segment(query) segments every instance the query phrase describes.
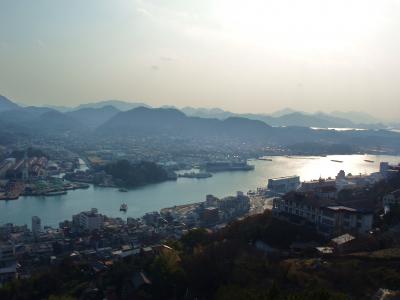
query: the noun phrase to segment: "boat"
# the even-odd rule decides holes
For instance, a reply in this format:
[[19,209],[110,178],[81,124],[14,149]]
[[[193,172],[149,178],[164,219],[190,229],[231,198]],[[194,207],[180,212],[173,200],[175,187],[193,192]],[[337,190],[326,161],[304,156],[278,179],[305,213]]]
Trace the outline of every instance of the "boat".
[[251,165],[247,164],[247,161],[237,162],[232,162],[226,161],[228,162],[223,161],[225,162],[210,162],[205,164],[204,168],[206,172],[211,172],[232,171],[248,171],[253,170],[255,169],[254,165]]
[[369,160],[367,159],[363,161],[370,163],[374,163],[374,161],[373,160]]
[[272,161],[272,159],[270,158],[265,157],[262,157],[258,158],[258,160],[267,161]]
[[343,161],[339,160],[331,160],[332,162],[343,163]]
[[128,208],[127,204],[123,203],[122,205],[121,203],[120,210],[121,211],[126,212]]
[[197,172],[199,173],[193,172],[189,172],[191,173],[187,173],[179,174],[178,177],[185,178],[193,178],[200,179],[212,177],[212,174],[207,172]]
[[117,191],[122,192],[128,192],[128,190],[124,188],[121,188]]
[[63,190],[61,191],[56,191],[48,192],[44,193],[44,196],[53,196],[66,195],[67,193],[68,192]]

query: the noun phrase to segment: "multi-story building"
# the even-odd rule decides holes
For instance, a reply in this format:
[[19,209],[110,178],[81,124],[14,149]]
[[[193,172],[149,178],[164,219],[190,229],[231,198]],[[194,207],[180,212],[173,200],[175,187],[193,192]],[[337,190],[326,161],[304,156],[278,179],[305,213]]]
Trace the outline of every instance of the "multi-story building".
[[212,195],[207,195],[206,198],[205,204],[207,207],[212,206],[217,206],[217,204],[219,200],[218,198]]
[[145,214],[142,218],[146,225],[152,226],[157,225],[161,216],[159,215],[161,214],[156,211],[152,212],[150,212]]
[[387,162],[381,162],[380,165],[380,172],[382,176],[386,179],[390,178],[394,176],[399,173],[400,169],[400,164],[396,165],[391,165]]
[[213,225],[219,222],[219,209],[216,207],[207,207],[203,209],[202,220],[205,225]]
[[289,193],[280,198],[275,198],[273,201],[273,213],[278,216],[285,217],[289,219],[293,218],[303,220],[315,224],[315,225],[319,232],[327,235],[338,234],[345,232],[349,232],[357,234],[363,234],[368,232],[372,227],[373,216],[372,212],[365,211],[337,205],[333,199],[325,199],[317,197],[315,194],[311,194],[292,192],[294,193]]
[[36,236],[36,239],[39,235],[41,231],[41,219],[37,216],[33,216],[32,219],[32,232],[35,238]]
[[388,213],[393,206],[400,206],[400,189],[398,189],[388,194],[383,197],[383,205],[385,213]]
[[322,178],[320,178],[317,180],[306,181],[302,182],[300,189],[302,191],[314,191],[321,188],[326,187],[336,187],[336,183],[335,179],[330,178],[326,179]]
[[16,261],[14,253],[14,248],[13,246],[8,244],[3,244],[5,245],[0,245],[0,287],[5,283],[15,278],[16,276]]
[[82,212],[77,215],[73,215],[73,223],[76,227],[76,225],[85,230],[93,231],[94,230],[98,230],[102,228],[103,226],[104,219],[102,215],[98,213],[97,209],[93,207],[90,211]]
[[373,213],[369,211],[365,210],[361,210],[343,206],[335,205],[337,206],[333,206],[323,207],[321,211],[321,219],[318,223],[318,230],[324,233],[331,234],[341,234],[347,232],[358,234],[365,234],[369,232],[372,228],[373,222]]
[[283,194],[288,193],[288,192],[297,190],[300,186],[300,177],[298,176],[288,176],[286,177],[282,177],[269,179],[268,182],[268,186],[267,186],[270,191],[276,194]]
[[0,245],[0,263],[8,262],[11,261],[15,260],[14,249],[12,245],[8,244],[2,244],[4,245]]
[[205,203],[205,207],[215,207],[218,209],[220,218],[221,220],[225,221],[244,214],[248,212],[250,208],[250,201],[249,197],[245,196],[242,191],[238,191],[236,196],[231,196],[220,199],[215,197],[211,195],[207,195]]
[[311,192],[316,194],[319,198],[330,199],[336,199],[337,195],[336,180],[331,178],[325,179],[321,178],[317,180],[307,181],[303,182],[298,190],[302,192]]

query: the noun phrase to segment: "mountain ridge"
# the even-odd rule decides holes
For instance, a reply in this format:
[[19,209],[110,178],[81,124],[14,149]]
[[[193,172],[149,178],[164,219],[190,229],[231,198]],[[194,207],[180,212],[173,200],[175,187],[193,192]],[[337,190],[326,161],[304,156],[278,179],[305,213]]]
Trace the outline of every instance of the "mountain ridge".
[[0,95],[0,112],[21,108],[18,104],[15,103],[6,97],[2,95]]
[[[400,128],[400,124],[393,122],[387,123],[375,122],[379,120],[365,113],[352,111],[346,112],[334,111],[330,113],[324,112],[308,113],[287,108],[282,109],[270,114],[242,113],[235,113],[218,108],[198,108],[187,106],[179,109],[172,106],[166,105],[160,108],[172,108],[180,110],[188,116],[195,117],[217,119],[223,120],[232,117],[239,117],[262,121],[272,126],[298,126],[322,128],[341,128],[384,129],[389,127]],[[75,115],[80,122],[93,129],[109,120],[110,117],[114,116],[115,112],[106,113],[100,109],[111,105],[119,111],[127,111],[139,107],[152,108],[148,105],[140,102],[129,102],[118,100],[106,100],[97,102],[82,104],[78,106],[69,108],[53,106],[33,107],[28,106],[24,107],[20,106],[3,96],[0,96],[0,112],[12,110],[26,110],[31,112],[36,109],[36,113],[42,110],[50,109],[55,110],[71,115]],[[88,119],[84,119],[84,112],[86,112]],[[81,109],[94,109],[89,112]]]

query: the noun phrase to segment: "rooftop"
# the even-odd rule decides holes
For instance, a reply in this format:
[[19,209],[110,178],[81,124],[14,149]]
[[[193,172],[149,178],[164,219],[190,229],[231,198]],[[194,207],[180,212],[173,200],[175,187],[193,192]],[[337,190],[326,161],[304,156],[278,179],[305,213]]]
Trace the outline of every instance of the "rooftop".
[[355,239],[355,237],[347,233],[330,240],[335,244],[338,245],[342,245],[351,241]]
[[329,206],[325,208],[336,211],[344,211],[353,212],[357,212],[357,210],[356,209],[344,206]]
[[272,178],[268,180],[271,180],[273,181],[278,180],[293,179],[299,179],[300,177],[296,175],[291,175],[293,176],[287,176]]

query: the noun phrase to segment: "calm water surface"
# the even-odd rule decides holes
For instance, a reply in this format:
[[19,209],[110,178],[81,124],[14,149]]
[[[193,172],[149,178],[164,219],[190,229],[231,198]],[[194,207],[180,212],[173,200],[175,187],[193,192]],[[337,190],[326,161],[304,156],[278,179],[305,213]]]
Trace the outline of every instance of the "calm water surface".
[[[308,180],[323,177],[334,176],[342,169],[353,174],[378,172],[380,161],[387,161],[394,163],[400,162],[400,156],[343,155],[324,157],[271,157],[274,161],[250,161],[249,163],[255,165],[255,170],[246,172],[225,172],[214,174],[212,178],[202,179],[194,179],[180,178],[176,181],[166,182],[133,189],[126,193],[120,192],[114,188],[91,187],[86,190],[68,191],[67,195],[48,197],[22,197],[18,200],[6,201],[0,201],[0,224],[11,222],[18,225],[25,224],[30,225],[32,215],[40,216],[43,225],[57,226],[60,221],[71,218],[73,214],[95,207],[99,209],[99,212],[114,217],[139,217],[148,212],[175,205],[204,201],[207,194],[213,194],[219,197],[231,195],[240,190],[246,192],[251,189],[266,186],[268,178],[293,175],[300,175],[302,180]],[[122,203],[128,203],[128,213],[119,212],[119,208]],[[331,159],[344,161],[342,163],[332,162]],[[364,162],[365,159],[374,161],[374,163]]]

